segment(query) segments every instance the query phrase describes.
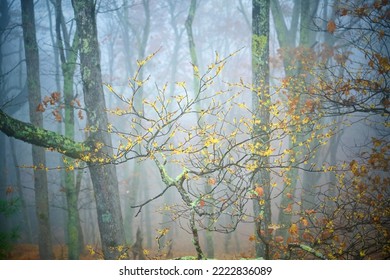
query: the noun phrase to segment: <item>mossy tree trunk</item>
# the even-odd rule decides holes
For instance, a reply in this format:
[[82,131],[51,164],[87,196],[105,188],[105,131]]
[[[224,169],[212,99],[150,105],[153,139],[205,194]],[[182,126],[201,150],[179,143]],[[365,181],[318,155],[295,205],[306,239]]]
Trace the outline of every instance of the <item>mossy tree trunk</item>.
[[[77,28],[80,39],[80,66],[83,85],[84,97],[89,125],[92,129],[88,141],[95,143],[103,143],[104,145],[99,152],[102,157],[112,156],[112,146],[110,134],[107,132],[108,120],[105,110],[106,108],[102,85],[102,81],[100,63],[100,56],[97,32],[96,19],[95,1],[91,0],[72,0]],[[103,252],[105,259],[117,259],[119,252],[114,248],[125,243],[125,237],[119,195],[117,176],[115,166],[112,164],[98,165],[100,164],[89,164],[89,168],[94,190],[97,208],[98,222]]]
[[[64,118],[65,128],[65,136],[70,139],[74,139],[74,107],[71,105],[74,100],[74,95],[73,88],[79,39],[78,37],[77,28],[76,29],[72,43],[70,45],[70,36],[67,29],[62,10],[62,0],[55,0],[55,14],[56,22],[55,26],[56,34],[56,43],[58,50],[60,59],[63,78],[63,90],[65,110]],[[83,245],[81,244],[82,234],[80,226],[80,221],[78,207],[78,193],[75,182],[75,170],[67,170],[65,174],[65,185],[67,205],[67,214],[68,222],[67,226],[68,244],[68,259],[79,259],[80,255],[80,251]]]
[[[26,63],[28,95],[29,103],[30,120],[32,124],[38,127],[43,127],[43,117],[41,113],[37,111],[38,105],[41,101],[39,67],[39,55],[36,37],[34,7],[33,0],[21,0],[22,18],[22,23],[24,43]],[[45,170],[46,164],[45,150],[41,147],[32,145],[32,156],[34,168],[34,181],[35,193],[36,213],[38,222],[39,236],[39,251],[41,259],[53,259],[49,211],[48,184],[47,179],[47,175]]]
[[[110,156],[112,151],[107,147],[111,147],[111,140],[109,134],[103,133],[101,129],[107,128],[107,116],[101,113],[105,110],[100,67],[100,56],[98,47],[94,5],[93,1],[79,1],[74,4],[78,30],[82,30],[80,37],[82,37],[80,50],[81,66],[85,98],[90,126],[96,129],[90,136],[88,143],[105,143],[105,147],[94,156]],[[97,203],[97,210],[101,241],[105,258],[114,259],[118,257],[115,247],[124,243],[124,234],[119,202],[118,186],[115,167],[109,164],[104,165],[90,164],[89,166]],[[67,156],[78,159],[83,159],[87,153],[93,152],[89,144],[75,142],[73,140],[33,124],[23,122],[15,119],[0,110],[0,130],[9,136],[32,144],[35,148],[42,147],[57,151]],[[39,212],[41,220],[47,221],[48,210]],[[49,244],[51,233],[43,234],[44,239],[41,243]],[[33,8],[33,3],[22,2],[22,7],[28,10]],[[29,80],[35,90],[39,81],[39,77]],[[35,30],[27,33],[27,43],[32,42],[31,34],[35,34]],[[41,100],[37,98],[36,105],[29,110],[34,112]],[[41,258],[53,258],[47,253],[43,252]],[[32,72],[38,73],[36,66]],[[38,57],[34,56],[35,61],[38,61]],[[40,180],[38,186],[43,185]]]
[[[269,147],[270,133],[267,128],[270,122],[270,116],[268,108],[270,104],[269,83],[269,29],[270,7],[270,1],[252,0],[252,80],[254,88],[252,95],[252,102],[254,123],[253,128],[252,135],[255,147]],[[253,202],[253,207],[255,218],[255,233],[257,237],[256,248],[256,257],[262,257],[269,260],[269,237],[267,233],[268,226],[271,222],[270,189],[270,183],[269,158],[266,156],[257,156],[256,157],[258,169],[255,172],[252,181],[253,189],[261,188],[265,191],[262,196],[257,196]],[[255,120],[261,120],[261,126],[259,122]]]

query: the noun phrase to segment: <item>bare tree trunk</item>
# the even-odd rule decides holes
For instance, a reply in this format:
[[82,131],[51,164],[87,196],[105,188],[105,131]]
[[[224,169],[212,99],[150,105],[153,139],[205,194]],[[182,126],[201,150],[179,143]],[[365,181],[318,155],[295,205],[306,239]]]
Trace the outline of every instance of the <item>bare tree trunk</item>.
[[[191,62],[194,67],[198,67],[198,59],[196,51],[195,42],[193,34],[193,30],[192,26],[196,11],[197,5],[197,0],[191,0],[189,12],[185,24],[186,30],[188,38],[189,49],[191,58]],[[212,258],[214,257],[214,250],[213,233],[206,228],[205,235],[206,239],[207,257]],[[192,230],[194,237],[194,244],[198,253],[198,257],[202,255],[201,249],[199,244],[199,240],[198,236],[195,237],[195,233],[198,235],[195,223],[195,219],[196,218],[192,217],[193,221],[190,225],[194,227]],[[193,82],[194,96],[198,93],[200,89],[200,79],[193,68]],[[204,187],[205,189],[205,193],[210,193],[211,187],[206,183]],[[199,102],[196,105],[196,111],[200,112],[201,103],[200,105]],[[209,227],[212,223],[211,219],[207,219],[207,226]],[[200,117],[198,114],[198,120]],[[207,210],[210,211],[210,208]]]
[[[25,50],[27,77],[27,82],[29,97],[29,107],[31,124],[38,127],[43,127],[43,117],[41,113],[36,110],[38,105],[41,101],[39,67],[39,59],[38,46],[36,40],[35,20],[34,11],[34,5],[33,0],[21,0],[23,33]],[[39,251],[41,259],[53,259],[49,214],[48,191],[47,175],[45,170],[46,164],[45,150],[43,148],[33,145],[32,151],[34,170],[34,177],[36,212],[38,221],[39,233]]]

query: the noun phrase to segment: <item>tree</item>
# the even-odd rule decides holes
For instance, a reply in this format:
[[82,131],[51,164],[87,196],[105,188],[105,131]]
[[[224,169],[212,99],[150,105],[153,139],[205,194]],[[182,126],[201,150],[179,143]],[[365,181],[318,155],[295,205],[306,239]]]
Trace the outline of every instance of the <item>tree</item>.
[[[334,1],[271,1],[276,26],[281,18],[285,22],[277,27],[280,48],[276,53],[272,40],[268,48],[266,38],[269,15],[259,20],[260,12],[253,13],[253,25],[260,28],[253,31],[252,57],[248,49],[226,55],[236,44],[242,44],[243,40],[222,40],[227,22],[220,18],[230,18],[232,9],[224,8],[219,15],[218,25],[212,25],[210,16],[206,15],[193,28],[198,57],[180,65],[174,79],[164,84],[167,72],[164,65],[170,64],[170,51],[166,52],[165,42],[173,42],[168,32],[151,32],[152,43],[163,44],[162,50],[142,58],[129,56],[136,66],[126,80],[127,90],[114,79],[108,78],[104,90],[107,106],[95,101],[101,113],[107,113],[108,120],[101,120],[101,126],[89,121],[84,130],[90,136],[82,143],[14,119],[0,110],[0,129],[8,135],[58,151],[74,159],[64,158],[66,170],[90,167],[120,165],[126,174],[131,174],[135,165],[147,166],[146,172],[139,172],[139,182],[150,189],[150,195],[137,205],[124,194],[120,199],[135,208],[143,221],[147,204],[173,193],[180,199],[173,204],[164,204],[160,209],[194,241],[195,254],[198,259],[206,257],[208,248],[202,244],[202,233],[211,232],[225,233],[240,232],[240,223],[252,223],[257,230],[248,234],[247,241],[259,249],[257,256],[271,259],[286,258],[318,258],[325,259],[388,258],[388,158],[389,154],[388,133],[387,93],[388,77],[385,42],[388,37],[385,23],[387,2],[357,3]],[[112,247],[112,258],[128,258],[132,247],[119,243]],[[159,246],[170,231],[165,224],[156,237]],[[119,44],[111,44],[109,57],[120,57]],[[184,16],[174,18],[183,24],[190,3],[180,6]],[[91,118],[91,100],[86,106],[76,105]],[[225,50],[206,62],[201,59],[216,50]],[[197,40],[199,34],[212,34],[212,40]],[[143,18],[142,5],[132,11],[140,15],[134,19]],[[122,75],[126,71],[112,63],[113,70]],[[271,217],[270,205],[274,214],[280,213],[286,220]],[[181,48],[175,55],[188,55],[188,48]],[[169,21],[161,19],[160,25],[169,30]],[[197,6],[198,14],[212,5]],[[143,250],[138,238],[133,250]],[[269,2],[251,2],[256,8]],[[129,42],[141,32],[129,33]],[[111,141],[96,140],[103,135],[110,137]],[[105,13],[118,13],[104,10],[109,5],[98,8]],[[151,65],[155,66],[151,75],[146,74]],[[241,32],[235,23],[232,32]],[[251,10],[240,5],[241,12]],[[110,215],[105,215],[102,220],[109,221]],[[116,43],[126,39],[118,36]],[[124,1],[127,9],[132,2]],[[164,14],[153,13],[153,17]]]
[[[64,82],[63,81],[64,108],[65,137],[72,139],[74,139],[74,105],[72,104],[78,105],[73,91],[74,79],[79,40],[78,35],[76,30],[74,34],[72,43],[70,43],[70,35],[67,29],[62,9],[62,0],[56,0],[53,4],[55,8],[55,17],[56,21],[55,25],[56,35],[56,43],[58,50]],[[79,259],[80,250],[83,246],[82,241],[82,235],[78,207],[78,191],[76,187],[74,170],[68,170],[65,174],[65,189],[67,204],[68,223],[67,227],[68,235],[68,259]],[[83,112],[79,108],[79,116]]]
[[[386,84],[389,80],[388,50],[383,43],[389,38],[387,21],[384,20],[389,3],[382,1],[367,3],[352,3],[340,1],[331,19],[322,18],[317,28],[339,43],[319,53],[330,62],[319,67],[322,74],[317,76],[318,80],[312,86],[322,100],[327,113],[332,116],[342,116],[345,122],[350,122],[352,127],[364,128],[368,132],[368,137],[355,144],[355,147],[348,147],[354,159],[345,160],[334,166],[332,174],[336,179],[332,190],[318,193],[316,198],[320,202],[316,209],[307,210],[304,218],[308,223],[308,228],[303,231],[302,238],[304,238],[329,258],[344,259],[352,259],[389,258],[388,227],[389,220],[388,189],[389,185],[388,170],[389,146],[388,138],[389,134],[388,123],[389,114],[387,101],[388,91]],[[329,204],[333,207],[323,207]]]
[[[291,20],[286,19],[289,16],[284,16],[280,1],[271,1],[271,8],[279,45],[280,47],[280,54],[285,74],[285,77],[282,82],[287,90],[287,103],[294,115],[304,108],[307,100],[315,105],[316,101],[311,97],[305,98],[304,89],[299,85],[304,84],[310,80],[310,74],[307,67],[302,67],[302,65],[311,65],[302,63],[303,60],[310,63],[310,56],[313,60],[313,51],[310,46],[315,45],[315,36],[311,29],[311,20],[316,14],[319,2],[317,1],[294,1],[292,11]],[[286,226],[279,229],[278,232],[285,240],[288,235],[287,229],[292,221],[292,211],[290,210],[295,203],[295,198],[298,191],[297,185],[299,176],[298,169],[294,168],[284,174],[288,179],[284,186],[278,219],[278,223]],[[290,155],[292,162],[295,156],[303,152],[300,146],[295,145],[304,141],[305,134],[297,131],[291,135],[289,142],[292,152]],[[313,204],[309,197],[313,192],[313,185],[304,183],[305,195],[304,201],[308,204]],[[318,141],[313,141],[311,145],[314,146],[318,145]],[[309,166],[313,162],[308,162]],[[287,25],[289,20],[290,26]]]
[[[252,72],[253,88],[252,107],[254,123],[252,132],[252,136],[255,147],[265,148],[266,150],[270,149],[270,131],[263,128],[269,128],[270,122],[270,115],[268,107],[262,105],[271,103],[271,99],[269,91],[269,31],[270,1],[260,1],[252,0]],[[257,169],[254,173],[252,178],[253,190],[259,194],[254,200],[253,207],[255,222],[255,230],[257,239],[256,246],[256,257],[263,257],[269,260],[269,236],[266,234],[268,227],[271,223],[271,184],[270,171],[268,167],[270,163],[267,155],[262,156],[256,155],[257,161]]]
[[[124,234],[119,198],[115,166],[111,164],[107,158],[112,153],[110,136],[107,132],[107,116],[102,113],[105,109],[100,67],[99,47],[97,41],[97,36],[95,6],[93,1],[73,2],[77,26],[80,36],[80,56],[81,68],[84,90],[84,97],[89,124],[88,128],[89,138],[85,143],[78,143],[66,137],[24,122],[19,121],[0,111],[0,129],[7,135],[30,143],[34,145],[55,150],[78,161],[71,163],[67,166],[68,170],[73,170],[82,161],[88,162],[94,189],[97,208],[99,229],[104,257],[108,259],[114,259],[118,257],[118,253],[114,248],[125,243]],[[56,99],[60,95],[54,94],[51,98]],[[89,160],[92,151],[94,155],[93,160]],[[45,171],[47,167],[38,164]],[[38,108],[40,100],[34,108]]]
[[[95,2],[91,0],[83,1],[72,1],[78,31],[81,42],[79,48],[84,97],[88,119],[89,129],[89,137],[88,142],[93,144],[98,151],[98,153],[103,159],[112,154],[110,134],[107,133],[108,121],[105,112],[105,102],[103,93],[100,63],[100,57],[98,40],[97,35]],[[98,220],[103,252],[105,258],[112,259],[117,257],[117,253],[113,248],[125,243],[124,230],[119,197],[117,176],[115,166],[111,164],[101,165],[102,164],[89,163],[89,168],[94,189],[97,208]],[[102,145],[101,150],[98,145]]]
[[[199,73],[196,72],[199,66],[196,49],[194,36],[193,35],[193,21],[196,13],[197,5],[197,0],[191,0],[190,7],[187,18],[185,22],[185,26],[187,34],[190,54],[191,60],[193,67],[193,83],[194,93],[199,92],[200,80]],[[210,230],[206,230],[206,239],[207,257],[214,258],[214,249],[213,234]],[[207,183],[205,185],[205,193],[210,193],[211,189],[211,185]],[[199,111],[203,104],[199,103],[197,106],[197,111]],[[203,122],[201,115],[198,115],[198,121]],[[207,221],[209,228],[212,224],[212,220]]]
[[[197,259],[205,258],[200,245],[198,231],[199,226],[209,231],[232,232],[243,217],[247,189],[244,183],[246,178],[240,171],[235,171],[245,166],[247,153],[235,149],[243,149],[236,141],[236,134],[240,133],[240,129],[236,127],[236,132],[228,133],[238,124],[229,122],[226,117],[237,105],[231,105],[224,111],[224,106],[236,98],[239,94],[233,95],[229,98],[230,92],[219,91],[214,93],[208,90],[220,74],[228,58],[219,58],[218,53],[214,62],[210,64],[205,74],[201,75],[196,65],[193,65],[194,72],[200,81],[198,91],[192,96],[187,90],[185,82],[176,82],[177,88],[182,92],[171,99],[166,97],[167,83],[162,89],[158,88],[157,97],[154,101],[144,98],[145,111],[140,112],[134,105],[134,97],[138,92],[148,81],[149,77],[144,80],[139,80],[139,73],[141,69],[155,54],[151,54],[146,59],[137,61],[139,67],[132,79],[130,84],[132,92],[129,96],[118,94],[111,85],[107,85],[108,90],[114,94],[124,105],[108,110],[113,114],[132,121],[129,125],[121,121],[120,125],[110,125],[110,131],[118,136],[121,140],[114,157],[119,163],[130,160],[139,159],[148,159],[155,163],[165,187],[161,193],[139,205],[135,206],[141,211],[144,206],[163,195],[169,188],[174,187],[181,196],[182,204],[170,209],[174,214],[179,213],[175,220],[181,217],[189,221],[189,229],[193,237],[193,243],[197,252]],[[224,210],[233,204],[234,206],[227,226],[220,225],[221,217],[225,215]],[[169,162],[182,170],[174,179],[168,172],[165,165]],[[187,118],[197,118],[196,124],[189,127],[186,123]],[[209,184],[210,190],[199,190],[199,185]],[[198,104],[209,104],[205,109]],[[237,156],[239,164],[233,162]],[[225,101],[216,101],[223,97]],[[177,136],[179,141],[174,141]],[[125,130],[131,127],[131,131]]]
[[[25,51],[27,74],[27,86],[29,94],[29,103],[30,119],[32,124],[39,127],[43,127],[43,119],[41,114],[36,111],[41,100],[40,88],[39,65],[39,59],[38,46],[36,40],[34,9],[33,0],[29,1],[21,1],[23,34]],[[48,193],[47,177],[45,168],[46,164],[45,155],[45,151],[43,148],[33,145],[32,149],[33,165],[35,166],[34,171],[35,200],[36,204],[36,211],[39,227],[39,251],[41,259],[52,259],[53,257],[49,216]]]
[[[388,134],[388,114],[385,103],[387,90],[383,83],[389,80],[385,57],[388,52],[380,42],[387,36],[386,25],[383,21],[386,3],[379,2],[368,4],[343,2],[339,1],[332,9],[330,19],[325,13],[310,25],[311,30],[321,31],[326,39],[305,58],[299,58],[301,69],[310,75],[310,79],[305,79],[306,89],[301,92],[307,108],[315,100],[320,101],[314,111],[321,112],[323,124],[328,118],[328,123],[339,121],[358,128],[363,125],[363,120],[370,125],[367,129],[367,140],[357,141],[355,147],[334,141],[328,149],[324,149],[321,161],[313,159],[308,161],[313,168],[302,167],[308,173],[313,173],[317,162],[322,164],[322,172],[329,173],[332,180],[323,187],[315,190],[304,187],[299,211],[294,211],[296,221],[288,228],[290,249],[299,243],[307,244],[323,257],[341,259],[388,258],[387,232],[388,216],[388,205],[382,198],[389,196],[385,188],[388,184],[387,165],[382,163],[388,160],[388,143],[385,139]],[[341,152],[340,144],[350,152],[347,156],[355,158],[351,160],[344,159],[340,162],[340,157],[335,156]],[[298,251],[295,257],[308,258],[306,252]],[[337,135],[336,141],[341,138],[338,130],[334,129],[330,132]],[[324,163],[329,153],[331,161]],[[346,129],[345,135],[354,131]],[[370,38],[369,42],[364,38]]]

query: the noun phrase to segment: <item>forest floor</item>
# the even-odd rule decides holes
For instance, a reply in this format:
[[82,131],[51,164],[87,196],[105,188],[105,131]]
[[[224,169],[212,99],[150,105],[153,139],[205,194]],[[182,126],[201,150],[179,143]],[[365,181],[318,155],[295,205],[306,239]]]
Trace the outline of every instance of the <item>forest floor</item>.
[[[8,256],[7,260],[39,260],[39,252],[38,245],[34,244],[16,244],[11,251]],[[254,257],[252,252],[238,253],[226,253],[216,254],[216,259],[235,260],[245,258],[252,258]],[[54,245],[53,249],[54,253],[54,259],[59,260],[66,260],[68,254],[66,245]],[[102,258],[99,254],[92,254],[87,249],[81,254],[80,259],[83,260],[97,260]],[[172,259],[181,257],[194,255],[194,252],[191,250],[184,250],[183,249],[172,252]],[[167,259],[157,255],[152,251],[150,251],[146,259]]]

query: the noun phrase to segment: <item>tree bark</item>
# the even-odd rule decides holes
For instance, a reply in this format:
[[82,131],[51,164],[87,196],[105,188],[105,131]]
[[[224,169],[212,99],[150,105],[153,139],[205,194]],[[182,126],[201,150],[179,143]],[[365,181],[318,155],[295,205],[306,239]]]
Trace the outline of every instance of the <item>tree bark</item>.
[[[269,147],[270,134],[268,130],[264,130],[264,123],[266,127],[270,122],[270,115],[267,104],[270,104],[269,83],[269,33],[270,1],[252,0],[252,80],[255,90],[252,95],[253,116],[255,120],[261,120],[261,125],[254,122],[252,134],[254,145],[264,148],[264,146]],[[270,183],[269,158],[266,156],[256,156],[258,170],[255,171],[252,182],[254,190],[258,187],[263,188],[264,192],[263,196],[258,196],[253,202],[253,207],[255,218],[255,230],[257,238],[256,247],[256,257],[262,257],[269,260],[269,237],[267,233],[268,226],[271,222],[270,191]]]
[[[43,118],[41,113],[36,110],[38,105],[41,101],[39,67],[39,59],[38,46],[36,40],[35,20],[34,11],[34,5],[33,0],[21,0],[23,34],[25,51],[27,78],[27,84],[29,95],[29,106],[30,118],[32,125],[39,127],[43,127]],[[34,169],[34,177],[36,212],[38,221],[39,235],[39,251],[41,259],[53,259],[49,212],[48,190],[47,175],[45,169],[46,163],[45,150],[41,147],[32,145],[32,153]]]
[[[56,43],[60,57],[63,79],[63,92],[65,104],[65,115],[64,119],[65,127],[65,136],[71,139],[74,139],[74,109],[71,104],[75,98],[73,90],[74,79],[79,41],[77,27],[75,32],[72,44],[70,44],[70,40],[62,10],[62,0],[56,0],[55,5],[55,13],[56,23],[55,27],[56,33]],[[68,259],[79,259],[80,253],[80,249],[84,246],[80,242],[79,238],[82,233],[79,228],[80,222],[78,207],[78,193],[75,182],[75,170],[68,170],[64,175],[65,179],[65,183],[67,206],[67,214],[68,223],[67,227],[68,243]]]
[[[185,26],[187,34],[190,54],[191,58],[191,62],[193,66],[193,88],[195,97],[199,93],[200,89],[200,79],[198,74],[195,70],[195,67],[199,67],[198,63],[198,59],[195,42],[193,34],[193,21],[195,17],[197,6],[197,0],[191,0],[189,12],[187,18],[185,22]],[[214,251],[213,232],[207,229],[206,229],[205,233],[207,256],[209,258],[214,258]],[[205,193],[211,193],[211,187],[207,183],[204,185]],[[196,111],[200,113],[201,106],[200,102],[196,102]],[[207,218],[207,228],[210,228],[212,225],[212,220],[209,218]],[[195,221],[190,225],[194,227],[192,230],[193,234],[197,233]],[[200,123],[203,123],[199,113],[197,113],[197,117]],[[197,251],[201,249],[199,244],[194,243]],[[199,237],[194,235],[194,240],[199,243]],[[212,212],[212,206],[208,206],[207,211]],[[198,257],[201,255],[198,253]]]
[[[89,125],[91,129],[89,139],[93,143],[103,143],[103,146],[99,153],[102,158],[112,155],[112,146],[110,134],[106,132],[108,124],[104,97],[103,92],[100,62],[100,56],[97,33],[96,18],[95,1],[91,0],[86,0],[74,1],[72,3],[76,20],[77,29],[80,37],[80,64],[83,85],[84,97]],[[103,252],[105,259],[114,259],[118,258],[119,254],[115,247],[125,244],[125,237],[119,196],[117,176],[114,164],[89,164],[90,173],[93,184],[97,208],[98,222]]]

